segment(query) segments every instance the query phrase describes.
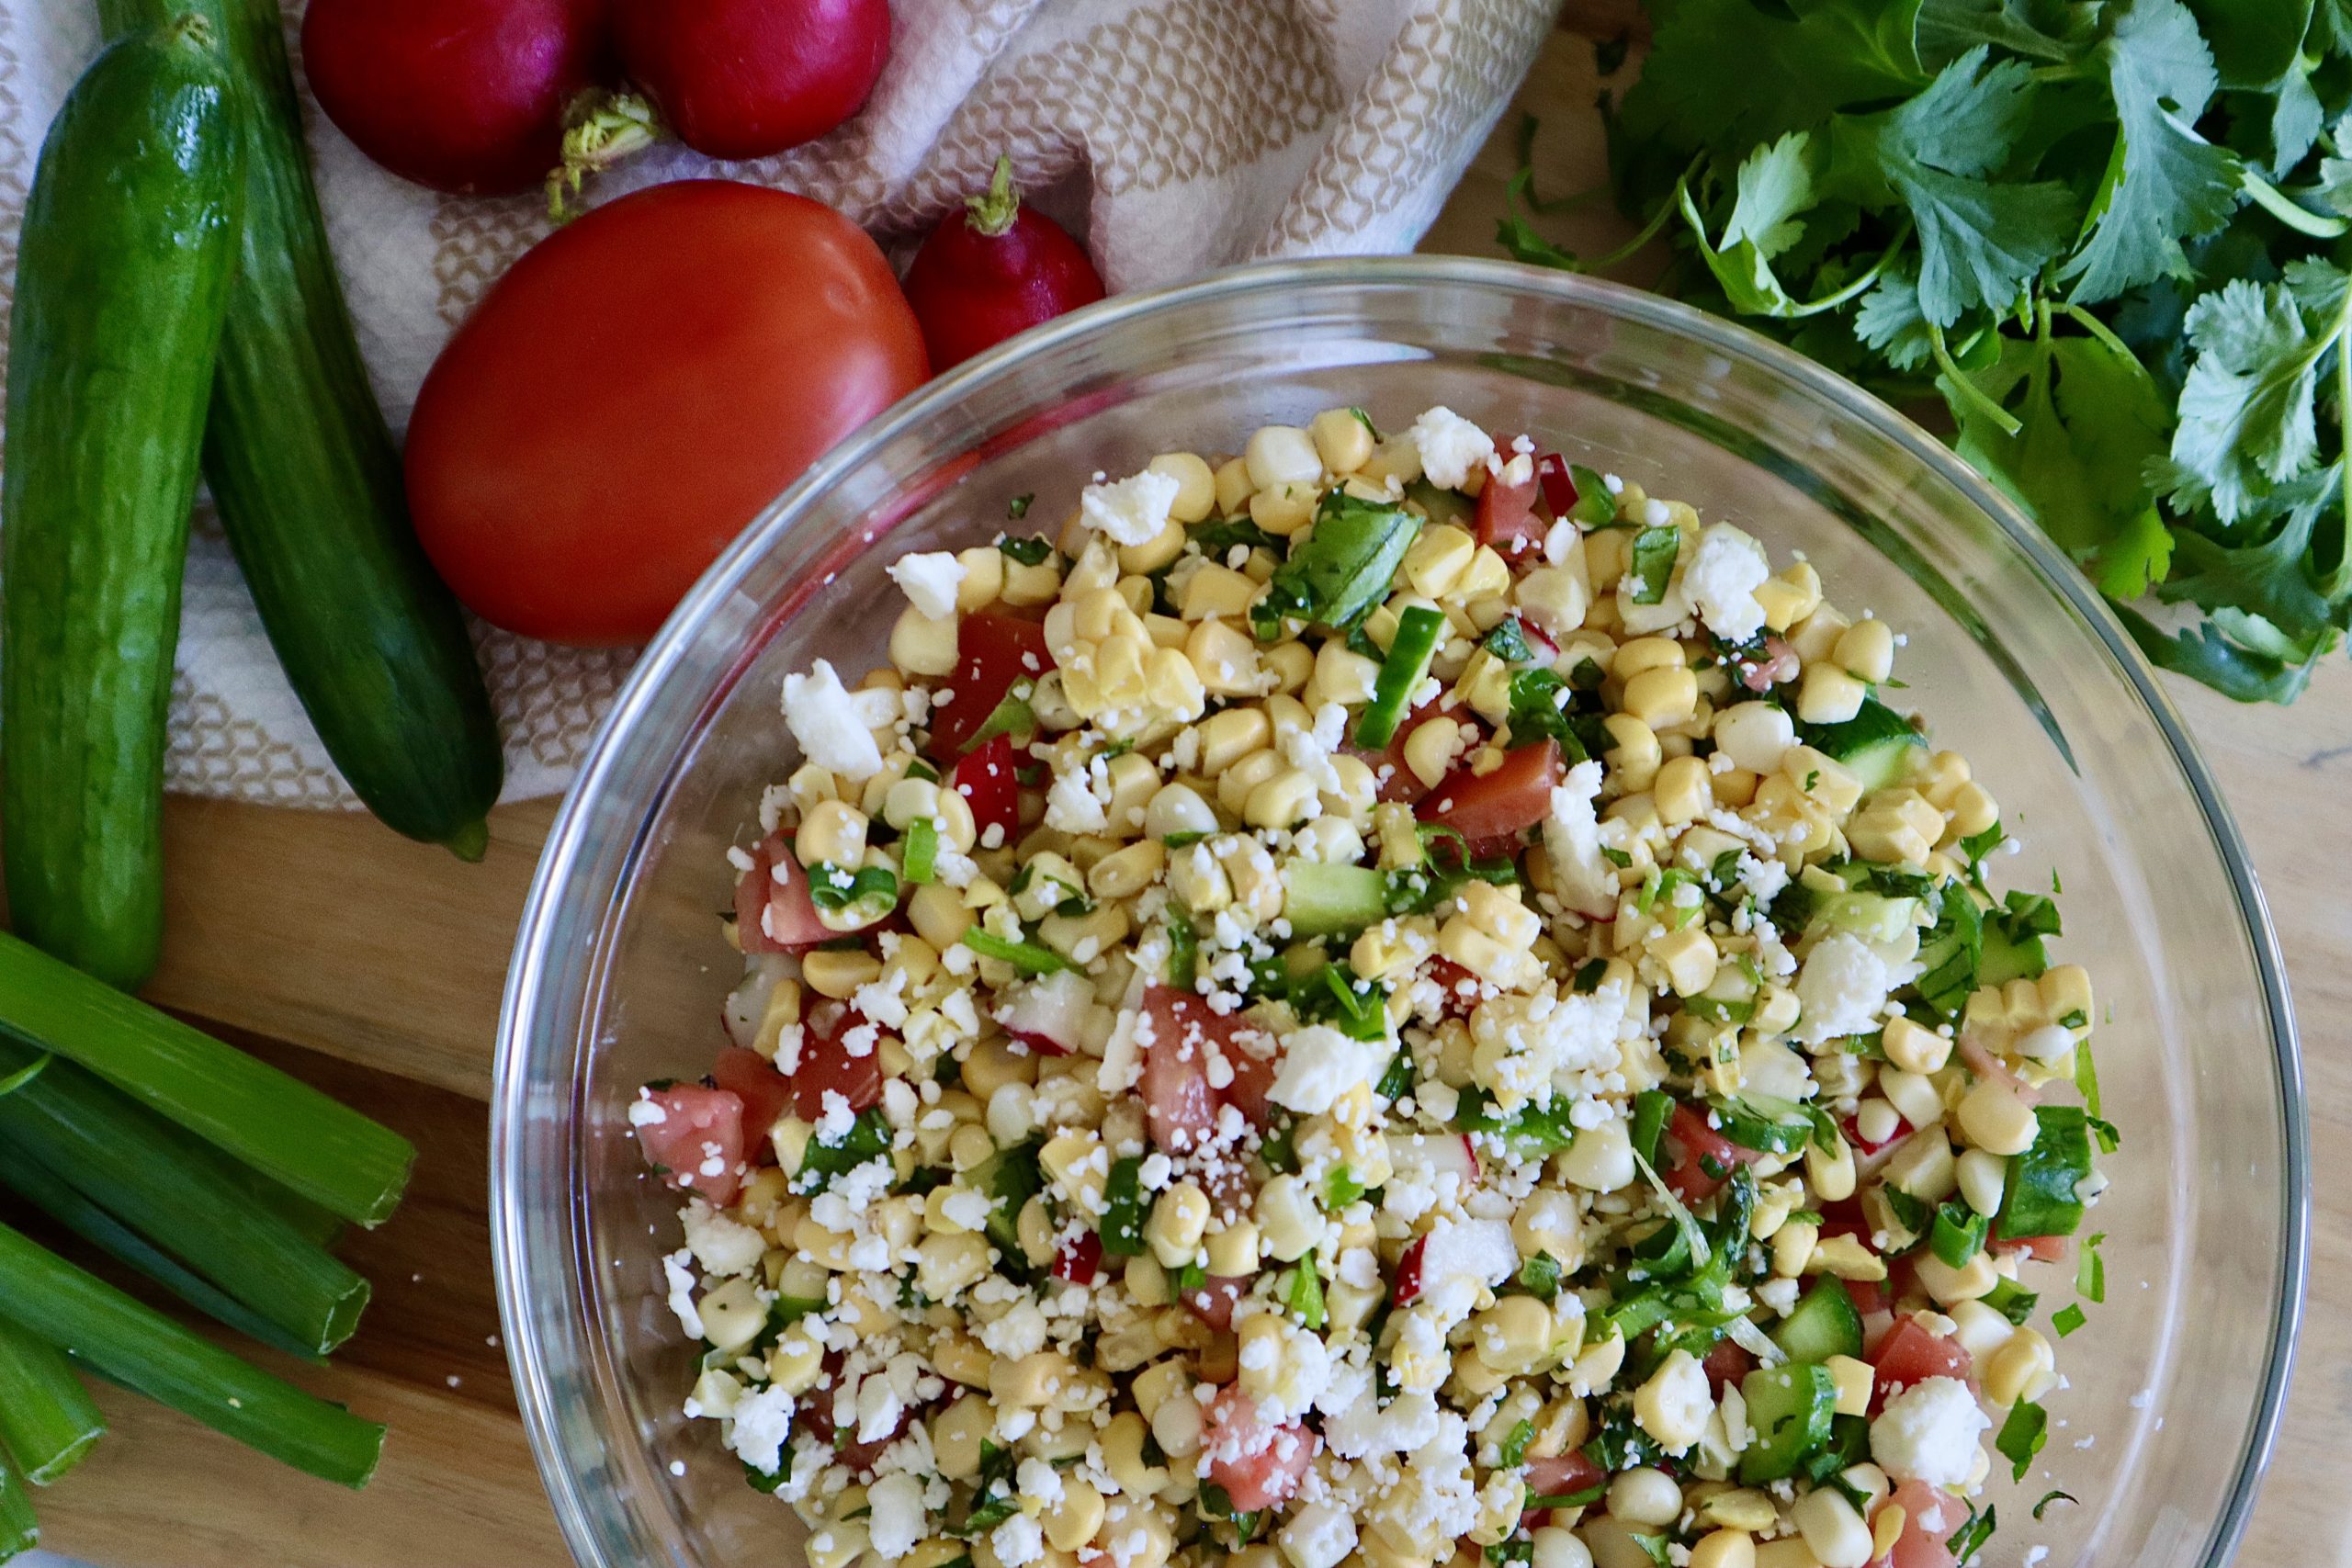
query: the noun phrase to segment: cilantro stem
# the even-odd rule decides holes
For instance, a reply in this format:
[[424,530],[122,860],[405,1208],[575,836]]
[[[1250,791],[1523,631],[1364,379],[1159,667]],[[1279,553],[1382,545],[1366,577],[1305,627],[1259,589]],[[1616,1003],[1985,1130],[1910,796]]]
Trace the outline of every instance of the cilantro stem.
[[2059,302],[2056,308],[2109,350],[2120,362],[2130,366],[2135,374],[2151,387],[2155,385],[2154,377],[2145,365],[2106,324],[2082,307],[2071,302]]
[[1951,355],[1941,327],[1930,321],[1928,326],[1931,352],[1945,379],[1962,400],[1973,406],[2007,436],[2016,437],[2022,428],[2019,421],[1990,399],[1961,368]]
[[[2344,321],[2340,318],[2335,346],[2336,393],[2339,436],[2337,461],[2345,536],[2338,548],[2338,560],[2319,583],[2319,590],[2331,603],[2340,599],[2352,585],[2352,344],[2343,338]],[[2352,314],[2352,297],[2347,297],[2346,311]]]
[[2352,226],[2343,220],[2314,213],[2292,200],[2283,192],[2247,167],[2242,175],[2242,187],[2258,205],[2290,227],[2307,236],[2317,239],[2335,239],[2352,231]]
[[[1550,247],[1553,258],[1545,257],[1543,264],[1578,273],[1603,273],[1628,259],[1657,239],[1685,198],[1688,184],[1705,160],[1703,152],[1694,157],[1664,201],[1639,231],[1619,247],[1596,259],[1580,258],[1555,246]],[[1522,188],[1516,175],[1507,191],[1507,206],[1515,208]],[[1514,222],[1527,228],[1525,218],[1515,212],[1501,224],[1507,237]],[[1544,210],[1538,206],[1530,210]],[[1521,260],[1533,259],[1522,254]]]

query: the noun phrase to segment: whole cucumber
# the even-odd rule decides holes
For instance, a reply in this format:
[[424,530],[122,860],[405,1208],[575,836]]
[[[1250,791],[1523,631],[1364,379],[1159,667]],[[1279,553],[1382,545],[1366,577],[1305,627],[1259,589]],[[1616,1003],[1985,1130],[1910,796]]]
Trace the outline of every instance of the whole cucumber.
[[135,989],[155,964],[162,930],[160,815],[166,716],[198,450],[233,269],[244,173],[243,104],[202,19],[192,16],[126,36],[103,52],[70,94],[45,140],[25,213],[11,317],[5,479],[0,479],[0,816],[7,892],[17,933],[109,984]]
[[250,101],[244,229],[204,439],[203,465],[230,543],[289,682],[345,780],[374,814],[398,831],[477,859],[487,843],[486,816],[503,782],[503,753],[487,692],[459,609],[418,546],[408,518],[399,457],[367,377],[317,203],[277,0],[98,0],[108,36],[189,9],[213,24],[228,65]]

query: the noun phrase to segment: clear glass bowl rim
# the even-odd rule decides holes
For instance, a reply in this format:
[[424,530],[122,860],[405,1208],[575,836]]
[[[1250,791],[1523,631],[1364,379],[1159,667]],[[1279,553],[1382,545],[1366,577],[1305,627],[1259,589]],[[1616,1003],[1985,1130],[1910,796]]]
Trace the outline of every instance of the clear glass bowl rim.
[[2278,1438],[2302,1312],[2309,1250],[2310,1158],[2299,1041],[2279,945],[2246,848],[2215,781],[2148,663],[2095,589],[2016,505],[1939,440],[1873,395],[1768,337],[1660,296],[1577,275],[1479,258],[1413,255],[1261,263],[1225,269],[1181,285],[1118,296],[1038,327],[937,377],[831,450],[775,500],[702,576],[639,657],[595,734],[547,839],[518,931],[503,1001],[494,1069],[490,1167],[494,1272],[509,1361],[527,1438],[568,1549],[583,1568],[621,1568],[595,1537],[581,1480],[565,1448],[531,1300],[533,1276],[573,1281],[572,1259],[531,1257],[519,1195],[526,1183],[524,1124],[535,1076],[530,1054],[543,953],[592,818],[586,804],[599,795],[639,715],[658,697],[669,673],[752,566],[799,525],[815,500],[887,447],[1023,358],[1074,339],[1108,335],[1161,315],[1270,291],[1291,295],[1362,285],[1506,289],[1679,335],[1756,367],[1883,436],[1984,512],[2117,660],[2185,775],[2223,862],[2256,962],[2283,1099],[2279,1111],[2286,1248],[2263,1388],[2223,1512],[2211,1529],[2206,1563],[2228,1563],[2245,1530]]

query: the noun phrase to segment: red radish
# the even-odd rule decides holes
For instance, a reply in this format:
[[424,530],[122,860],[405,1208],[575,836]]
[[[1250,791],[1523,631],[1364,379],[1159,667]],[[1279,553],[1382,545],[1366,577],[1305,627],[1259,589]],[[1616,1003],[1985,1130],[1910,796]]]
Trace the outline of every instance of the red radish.
[[921,246],[902,282],[921,326],[934,370],[941,371],[1027,329],[1105,297],[1103,283],[1081,247],[1057,224],[1021,204],[1011,181],[1010,159],[1000,156],[989,191],[968,201],[968,212],[945,218]]
[[1607,1484],[1608,1473],[1578,1450],[1571,1450],[1562,1455],[1527,1460],[1524,1479],[1530,1498],[1570,1496]]
[[1716,1342],[1702,1359],[1701,1365],[1718,1398],[1726,1384],[1736,1384],[1757,1365],[1756,1356],[1737,1342],[1727,1337]]
[[960,757],[1019,681],[1035,681],[1054,667],[1042,622],[1007,614],[980,611],[962,617],[958,626],[958,665],[948,683],[951,700],[932,711],[930,750],[942,761]]
[[570,101],[596,80],[605,51],[602,0],[310,0],[300,31],[303,63],[311,90],[329,118],[370,159],[405,179],[449,192],[498,194],[537,186],[560,158],[563,115]]
[[1016,758],[1011,737],[1000,734],[982,743],[957,761],[950,774],[950,787],[966,800],[973,817],[976,832],[984,836],[990,825],[999,828],[1003,836],[998,842],[1010,842],[1018,831],[1018,786],[1015,773]]
[[1054,1279],[1091,1286],[1102,1277],[1102,1247],[1100,1233],[1087,1230],[1075,1237],[1058,1241],[1051,1271]]
[[1532,512],[1540,480],[1532,470],[1523,481],[1507,484],[1499,475],[1489,475],[1477,498],[1475,513],[1475,531],[1479,543],[1490,547],[1507,558],[1542,546],[1548,525]]
[[1545,452],[1539,456],[1535,463],[1536,475],[1545,502],[1555,518],[1564,518],[1578,504],[1580,497],[1567,460],[1558,452]]
[[623,65],[683,142],[707,156],[728,159],[757,159],[813,140],[837,128],[866,101],[888,53],[891,22],[887,0],[613,0],[613,26]]
[[1414,1237],[1400,1253],[1394,1280],[1394,1297],[1396,1306],[1408,1305],[1420,1295],[1423,1283],[1423,1272],[1429,1237],[1424,1235]]
[[1736,666],[1739,682],[1748,691],[1760,694],[1767,693],[1777,683],[1795,681],[1801,671],[1801,661],[1791,647],[1778,634],[1768,634],[1765,639],[1766,658],[1760,661],[1738,660]]
[[1200,1288],[1182,1292],[1180,1299],[1183,1305],[1211,1328],[1223,1332],[1230,1330],[1232,1315],[1239,1296],[1249,1286],[1253,1276],[1208,1276]]
[[1091,984],[1079,972],[1064,970],[1046,975],[1010,989],[999,1018],[1012,1037],[1047,1055],[1069,1055],[1082,1049],[1086,1021],[1096,1005]]

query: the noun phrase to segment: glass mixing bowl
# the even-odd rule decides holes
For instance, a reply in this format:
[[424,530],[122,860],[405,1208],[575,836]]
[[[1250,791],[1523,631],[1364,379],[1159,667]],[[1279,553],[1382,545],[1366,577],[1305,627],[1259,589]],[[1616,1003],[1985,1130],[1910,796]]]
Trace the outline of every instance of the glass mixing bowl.
[[[1908,633],[1902,694],[1977,764],[2025,849],[2003,869],[2021,887],[2064,882],[2065,953],[2097,977],[2106,1108],[2124,1137],[2087,1228],[2105,1232],[2106,1302],[2066,1346],[2046,1450],[2023,1482],[1994,1486],[2004,1523],[1987,1561],[2179,1568],[2227,1560],[2269,1451],[2301,1295],[2307,1178],[2301,1085],[2285,978],[2242,842],[2177,716],[2093,592],[2027,522],[1941,445],[1860,391],[1758,335],[1654,297],[1562,275],[1464,259],[1402,258],[1258,266],[1083,310],[948,374],[839,447],[777,501],[701,581],[638,664],[587,760],[545,850],[512,964],[497,1066],[492,1198],[504,1327],[530,1437],[569,1546],[583,1566],[787,1564],[800,1558],[790,1510],[749,1488],[710,1426],[681,1417],[692,1359],[664,1303],[658,1256],[678,1245],[673,1197],[644,1172],[623,1112],[640,1082],[703,1074],[722,1041],[718,1004],[740,971],[718,928],[735,874],[723,852],[752,838],[759,787],[786,773],[780,680],[824,655],[853,677],[880,657],[900,598],[883,569],[901,552],[986,541],[1015,496],[1035,492],[1039,524],[1057,526],[1089,475],[1127,473],[1164,449],[1233,450],[1255,426],[1353,403],[1392,426],[1437,403],[1741,524],[1781,554],[1805,551],[1841,607],[1871,610]],[[2032,1519],[2031,1504],[2052,1487],[2081,1500]]]

